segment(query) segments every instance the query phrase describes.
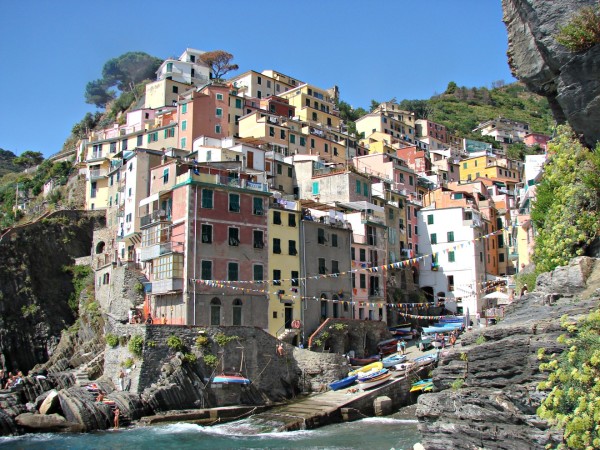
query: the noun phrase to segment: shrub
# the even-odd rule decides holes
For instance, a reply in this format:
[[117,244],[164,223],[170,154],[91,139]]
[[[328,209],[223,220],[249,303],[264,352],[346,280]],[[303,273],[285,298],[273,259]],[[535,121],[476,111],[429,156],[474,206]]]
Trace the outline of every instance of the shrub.
[[214,336],[214,340],[219,346],[223,347],[229,343],[230,342],[235,340],[239,340],[239,337],[235,335],[229,336],[226,335],[222,333],[219,333]]
[[134,359],[129,357],[122,362],[122,366],[127,369],[133,367],[134,363]]
[[193,353],[185,353],[184,356],[183,360],[191,364],[196,363],[197,359],[197,356]]
[[203,360],[206,365],[210,367],[216,367],[218,363],[218,359],[215,355],[211,354],[207,354],[203,356]]
[[210,341],[209,340],[206,336],[201,336],[203,335],[199,336],[198,336],[195,341],[195,345],[198,347],[203,347],[209,344]]
[[119,343],[121,346],[125,346],[127,343],[127,337],[124,335],[120,335],[118,339]]
[[451,389],[453,390],[457,390],[462,388],[465,382],[465,379],[461,378],[456,378],[451,385]]
[[468,361],[468,357],[467,353],[463,353],[465,352],[461,353],[460,354],[460,359],[463,361]]
[[119,340],[117,336],[113,334],[107,334],[105,337],[106,343],[111,347],[115,347],[119,344]]
[[140,282],[138,281],[134,286],[134,290],[137,294],[141,294],[140,295],[144,293],[144,285]]
[[566,25],[560,28],[556,38],[557,42],[574,52],[581,52],[587,50],[600,42],[600,6],[590,7],[582,7]]
[[156,347],[156,342],[153,340],[151,340],[146,342],[147,347],[152,348]]
[[131,337],[128,344],[128,348],[130,352],[137,356],[141,356],[142,354],[144,341],[142,336],[140,335],[136,335]]
[[342,331],[346,329],[348,326],[347,324],[341,323],[335,323],[333,326],[334,329],[338,331]]
[[179,351],[184,347],[183,342],[181,338],[177,336],[173,335],[172,335],[168,337],[166,342],[168,347],[172,350],[175,351]]
[[486,342],[486,339],[484,335],[481,335],[476,339],[475,343],[479,345],[480,345]]

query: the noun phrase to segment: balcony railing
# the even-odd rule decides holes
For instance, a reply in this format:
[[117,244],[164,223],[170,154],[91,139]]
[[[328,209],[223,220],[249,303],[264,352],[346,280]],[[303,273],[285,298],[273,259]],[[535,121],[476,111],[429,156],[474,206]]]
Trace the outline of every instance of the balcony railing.
[[160,221],[167,221],[170,219],[170,215],[164,210],[157,210],[149,214],[140,218],[140,225],[141,227]]
[[146,261],[154,259],[162,255],[167,254],[172,252],[172,242],[166,242],[162,243],[156,244],[148,247],[142,247],[140,251],[140,257],[141,261]]
[[108,173],[107,169],[90,169],[88,172],[88,180],[93,180],[91,181],[101,178],[106,177]]
[[152,282],[152,294],[165,294],[175,292],[181,292],[183,289],[183,278],[172,278],[170,279],[160,280]]

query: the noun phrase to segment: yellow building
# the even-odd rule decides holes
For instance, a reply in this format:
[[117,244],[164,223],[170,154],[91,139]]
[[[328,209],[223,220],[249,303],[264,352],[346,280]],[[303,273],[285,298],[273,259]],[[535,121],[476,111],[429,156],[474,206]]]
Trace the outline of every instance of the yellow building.
[[329,91],[317,88],[311,85],[305,84],[291,89],[279,95],[280,97],[287,99],[290,105],[295,106],[295,114],[300,120],[338,129],[340,125],[340,119],[335,109],[335,99]]
[[460,182],[475,180],[480,177],[496,180],[504,183],[509,191],[514,191],[517,184],[521,183],[522,171],[522,163],[505,157],[499,157],[485,153],[481,153],[466,159],[460,162]]
[[270,271],[267,277],[270,281],[267,287],[269,291],[268,324],[268,330],[270,334],[280,339],[296,345],[300,343],[300,326],[302,318],[302,306],[300,274],[300,248],[301,243],[300,230],[300,210],[299,203],[280,196],[280,198],[273,198],[269,210],[268,233],[269,241],[268,264]]
[[386,102],[381,104],[372,112],[363,116],[356,121],[356,127],[358,132],[366,137],[368,137],[374,133],[384,133],[392,137],[412,144],[416,143],[415,112],[406,111],[399,108],[399,105],[390,102]]

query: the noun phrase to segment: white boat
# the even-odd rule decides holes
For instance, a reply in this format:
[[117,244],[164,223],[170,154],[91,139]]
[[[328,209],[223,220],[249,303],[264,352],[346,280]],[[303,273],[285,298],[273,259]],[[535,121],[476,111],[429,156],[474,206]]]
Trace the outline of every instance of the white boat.
[[388,372],[374,379],[362,381],[358,380],[357,387],[362,390],[366,390],[380,385],[388,381],[392,375],[392,373],[388,371]]
[[388,368],[396,365],[397,364],[404,362],[407,358],[407,356],[399,353],[396,353],[386,357],[381,361],[383,365],[384,368]]

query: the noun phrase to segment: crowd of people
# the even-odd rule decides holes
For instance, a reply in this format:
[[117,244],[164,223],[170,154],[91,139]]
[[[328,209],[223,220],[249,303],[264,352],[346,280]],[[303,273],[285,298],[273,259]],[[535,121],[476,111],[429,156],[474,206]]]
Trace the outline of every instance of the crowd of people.
[[0,370],[0,389],[10,389],[19,385],[23,382],[24,374],[18,369],[14,374],[11,372],[7,372],[3,370]]

